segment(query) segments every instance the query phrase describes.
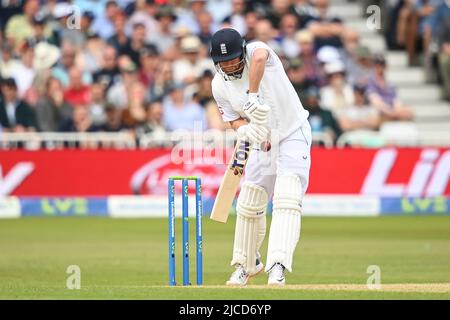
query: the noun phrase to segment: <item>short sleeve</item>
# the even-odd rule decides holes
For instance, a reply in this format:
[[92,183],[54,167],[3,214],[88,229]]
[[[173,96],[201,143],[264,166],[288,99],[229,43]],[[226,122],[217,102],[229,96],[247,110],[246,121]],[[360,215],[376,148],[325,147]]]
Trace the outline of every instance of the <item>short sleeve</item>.
[[274,55],[276,55],[275,53],[268,45],[261,41],[254,41],[256,42],[252,42],[247,45],[247,54],[249,59],[251,60],[251,58],[256,49],[262,48],[267,50],[269,53],[268,60],[267,58],[266,66],[271,66],[275,65],[275,60],[276,62]]
[[240,118],[240,114],[233,110],[233,109],[229,101],[222,97],[220,93],[219,94],[219,90],[214,84],[214,79],[212,85],[212,90],[213,96],[216,102],[223,121],[227,122],[236,120],[236,119]]

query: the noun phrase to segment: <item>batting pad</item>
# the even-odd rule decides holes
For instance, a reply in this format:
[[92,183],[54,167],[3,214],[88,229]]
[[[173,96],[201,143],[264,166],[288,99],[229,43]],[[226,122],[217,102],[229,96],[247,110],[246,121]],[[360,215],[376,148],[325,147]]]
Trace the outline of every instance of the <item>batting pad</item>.
[[266,216],[265,214],[260,218],[258,220],[257,241],[256,250],[259,251],[265,238],[266,232]]
[[301,220],[302,184],[299,177],[295,175],[281,175],[276,178],[274,191],[273,204],[272,219],[269,236],[267,264],[265,269],[266,273],[276,263],[281,263],[288,271],[292,272],[292,265],[293,255],[300,236]]
[[265,218],[266,209],[268,200],[268,195],[264,188],[250,183],[244,183],[240,192],[237,202],[237,216],[234,241],[233,256],[231,263],[232,266],[238,264],[243,266],[247,273],[254,273],[256,264],[257,239],[258,237],[260,226],[260,220]]

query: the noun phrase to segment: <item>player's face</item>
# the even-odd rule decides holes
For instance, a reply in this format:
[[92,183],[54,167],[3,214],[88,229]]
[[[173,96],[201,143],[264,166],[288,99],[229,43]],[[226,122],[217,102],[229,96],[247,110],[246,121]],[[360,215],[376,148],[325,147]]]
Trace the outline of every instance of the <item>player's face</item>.
[[236,58],[228,61],[220,62],[219,65],[223,72],[229,75],[239,73],[243,70],[244,66],[244,60],[240,58],[242,57],[238,57]]

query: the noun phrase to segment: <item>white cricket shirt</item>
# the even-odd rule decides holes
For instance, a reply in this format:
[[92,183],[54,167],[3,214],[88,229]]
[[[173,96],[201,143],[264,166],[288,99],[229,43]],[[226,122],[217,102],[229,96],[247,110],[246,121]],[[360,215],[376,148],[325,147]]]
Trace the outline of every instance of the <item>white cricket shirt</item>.
[[[285,71],[279,58],[271,48],[261,41],[256,41],[247,44],[247,57],[248,64],[255,49],[260,48],[268,49],[269,55],[267,60],[264,74],[260,84],[259,93],[261,103],[269,106],[271,110],[269,115],[268,126],[270,130],[277,130],[280,138],[283,139],[299,128],[308,117],[309,113],[304,109],[300,100]],[[241,79],[227,81],[217,72],[212,81],[212,87],[213,95],[217,103],[223,119],[226,122],[235,120],[241,117],[246,119],[243,108],[248,99],[249,79],[248,81],[249,70],[246,65]]]

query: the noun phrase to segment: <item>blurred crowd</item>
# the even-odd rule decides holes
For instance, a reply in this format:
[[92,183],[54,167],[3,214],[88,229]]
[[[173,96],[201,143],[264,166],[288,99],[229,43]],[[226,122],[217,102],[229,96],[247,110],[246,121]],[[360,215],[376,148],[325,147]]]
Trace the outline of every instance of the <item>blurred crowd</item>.
[[[232,27],[239,31],[247,41],[260,40],[268,44],[279,55],[304,106],[310,113],[309,120],[314,132],[326,132],[336,140],[343,132],[360,129],[377,130],[383,121],[399,120],[408,121],[413,119],[412,111],[399,100],[395,89],[386,79],[386,61],[384,57],[361,44],[359,34],[345,26],[341,20],[329,12],[329,0],[271,0],[267,1],[221,0],[202,1],[198,0],[107,0],[42,1],[36,0],[14,1],[0,1],[0,70],[1,84],[0,107],[0,130],[16,132],[31,131],[58,132],[128,131],[136,135],[186,129],[226,129],[212,96],[211,81],[215,73],[215,68],[208,56],[209,42],[213,33],[223,27]],[[448,54],[448,32],[442,49]]]
[[365,0],[369,2],[374,2],[383,7],[386,18],[384,27],[386,40],[388,47],[392,50],[404,50],[408,53],[409,65],[420,65],[426,68],[427,81],[432,82],[437,82],[442,86],[443,96],[446,100],[450,101],[450,1],[446,0],[394,0],[386,1],[382,0],[372,1]]

